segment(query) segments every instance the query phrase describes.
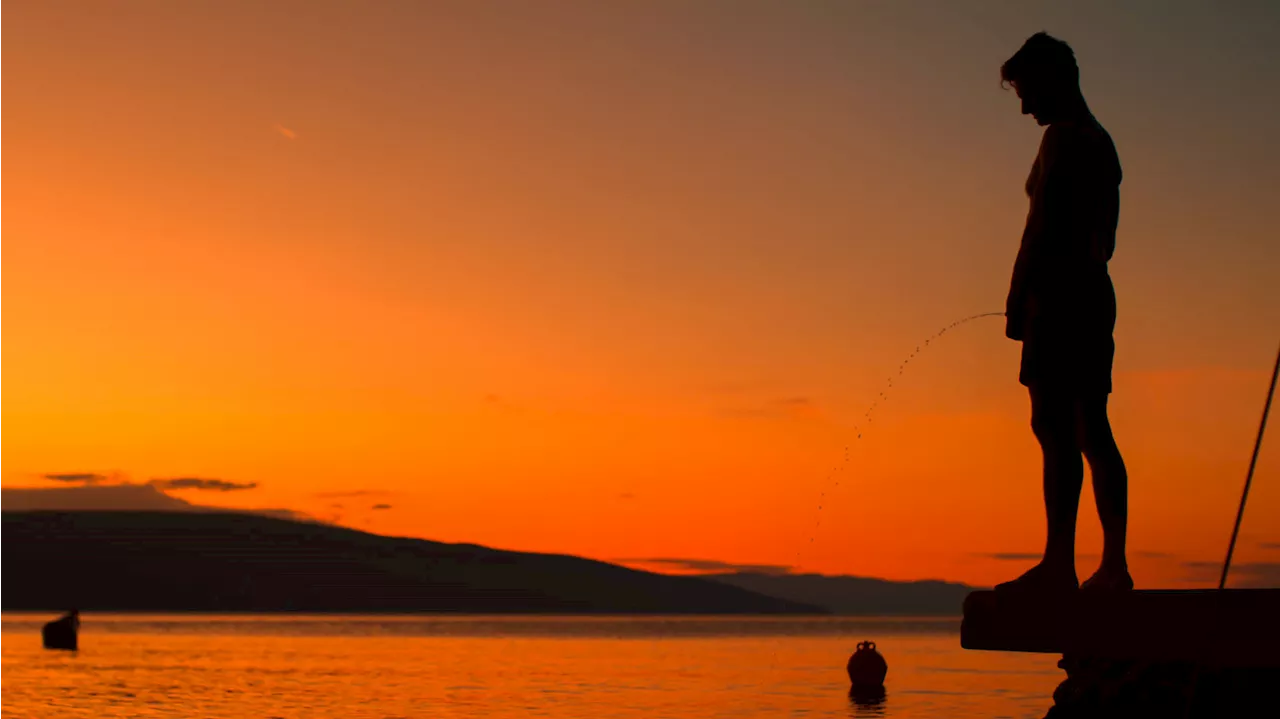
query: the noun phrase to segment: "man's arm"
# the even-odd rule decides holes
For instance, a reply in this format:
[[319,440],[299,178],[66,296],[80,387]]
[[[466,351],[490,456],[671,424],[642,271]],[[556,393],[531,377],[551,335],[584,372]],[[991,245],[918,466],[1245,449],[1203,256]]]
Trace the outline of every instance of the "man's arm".
[[1020,341],[1024,339],[1025,327],[1031,308],[1033,287],[1040,281],[1043,267],[1053,249],[1053,234],[1066,219],[1062,214],[1064,204],[1069,204],[1070,181],[1068,164],[1062,160],[1072,152],[1069,131],[1059,126],[1051,125],[1044,133],[1037,160],[1039,175],[1032,189],[1029,210],[1014,268],[1006,303],[1006,337]]
[[1029,258],[1027,238],[1027,230],[1024,229],[1023,239],[1014,264],[1011,282],[1006,301],[1006,337],[1021,342],[1024,338],[1024,327],[1026,319],[1027,289],[1027,281]]

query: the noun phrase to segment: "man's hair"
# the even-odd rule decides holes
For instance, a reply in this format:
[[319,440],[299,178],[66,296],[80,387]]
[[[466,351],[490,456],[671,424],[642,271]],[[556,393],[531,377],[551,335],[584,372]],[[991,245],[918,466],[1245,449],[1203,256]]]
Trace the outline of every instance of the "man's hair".
[[1079,72],[1073,51],[1067,43],[1040,31],[1029,38],[1017,52],[1001,66],[1002,83],[1013,85],[1026,84],[1060,87],[1078,87]]

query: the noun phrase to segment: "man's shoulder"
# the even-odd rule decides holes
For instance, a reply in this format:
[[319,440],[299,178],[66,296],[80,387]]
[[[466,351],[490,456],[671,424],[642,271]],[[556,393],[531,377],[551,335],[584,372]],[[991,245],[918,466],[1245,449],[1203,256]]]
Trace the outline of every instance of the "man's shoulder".
[[1043,142],[1055,148],[1066,147],[1081,147],[1104,148],[1114,152],[1114,144],[1108,131],[1095,119],[1091,118],[1087,120],[1076,120],[1053,123],[1046,128],[1044,135]]
[[1070,121],[1050,124],[1045,130],[1041,146],[1041,154],[1046,162],[1058,163],[1064,161],[1072,165],[1096,166],[1100,170],[1106,170],[1108,174],[1118,171],[1118,155],[1109,133],[1097,122]]
[[[1057,122],[1047,126],[1044,132],[1042,140],[1042,147],[1052,151],[1081,146],[1097,138],[1096,130],[1078,122]],[[1102,129],[1098,126],[1098,130]]]

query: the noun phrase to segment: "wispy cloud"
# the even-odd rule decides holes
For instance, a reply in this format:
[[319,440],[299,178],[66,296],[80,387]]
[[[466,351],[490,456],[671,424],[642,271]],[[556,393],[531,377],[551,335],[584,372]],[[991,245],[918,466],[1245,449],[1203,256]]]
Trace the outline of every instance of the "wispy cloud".
[[371,506],[370,510],[387,510],[392,509],[392,505],[383,503],[379,503]]
[[[1231,564],[1228,585],[1235,587],[1250,588],[1267,588],[1280,587],[1280,562],[1247,562]],[[1186,579],[1195,582],[1217,582],[1221,575],[1222,563],[1215,561],[1186,561],[1181,564],[1186,571]]]
[[1259,544],[1260,548],[1268,550],[1280,550],[1280,542],[1263,542]]
[[256,482],[239,483],[220,479],[192,477],[177,477],[175,478],[162,478],[152,479],[149,484],[161,490],[195,490],[225,492],[251,490],[259,487]]
[[289,140],[295,140],[299,137],[295,131],[284,126],[282,124],[276,123],[273,127],[274,130],[281,135]]
[[238,510],[248,513],[262,515],[291,521],[308,522],[313,522],[324,521],[315,516],[305,512],[282,508],[270,508],[266,509],[260,509]]
[[632,558],[615,560],[620,563],[630,565],[640,565],[678,571],[708,573],[746,572],[769,574],[787,574],[793,569],[790,565],[735,563],[718,560],[687,558]]
[[741,406],[724,408],[722,412],[730,416],[750,418],[777,419],[811,419],[821,416],[821,411],[816,401],[812,398],[804,396],[792,396],[770,400],[754,406]]
[[[1042,559],[1042,553],[1036,552],[994,552],[992,553],[979,553],[974,556],[982,558],[999,561],[1036,561]],[[1085,560],[1095,560],[1100,558],[1100,554],[1092,553],[1078,553],[1075,558]],[[1130,554],[1138,556],[1168,556],[1157,553],[1134,552]]]
[[95,473],[49,473],[42,475],[42,478],[47,480],[71,484],[96,484],[105,481],[110,478],[106,475]]
[[738,394],[754,392],[758,393],[767,391],[775,384],[760,378],[748,379],[725,380],[696,385],[691,388],[694,392],[713,394]]
[[508,398],[496,393],[491,392],[484,395],[482,400],[485,405],[495,410],[511,413],[521,413],[524,408],[514,403]]
[[387,490],[369,489],[355,490],[329,491],[316,493],[314,496],[320,498],[342,498],[365,497],[388,496],[393,493]]

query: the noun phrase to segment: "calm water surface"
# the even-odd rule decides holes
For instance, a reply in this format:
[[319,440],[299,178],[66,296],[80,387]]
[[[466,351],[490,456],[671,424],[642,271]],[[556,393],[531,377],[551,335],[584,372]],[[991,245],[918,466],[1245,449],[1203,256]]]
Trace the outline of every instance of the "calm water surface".
[[[736,717],[1043,717],[1062,674],[1053,656],[968,652],[959,649],[958,621],[845,618],[797,619],[687,618],[299,617],[83,615],[80,653],[47,652],[40,647],[39,626],[53,615],[3,615],[2,713],[4,717],[160,717],[362,719],[437,717],[590,717],[599,719]],[[886,697],[879,703],[858,703],[849,697],[844,665],[857,640],[874,639],[890,665]]]

